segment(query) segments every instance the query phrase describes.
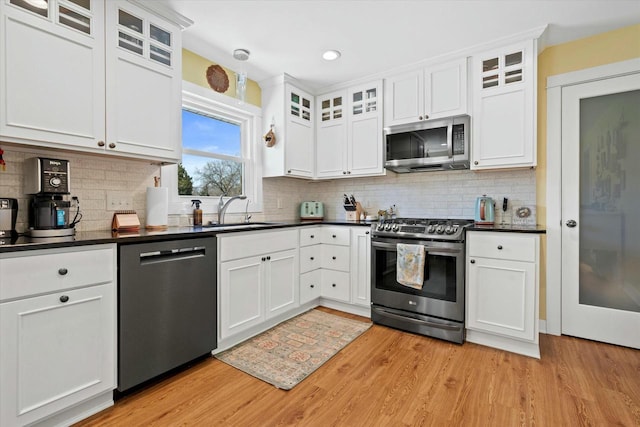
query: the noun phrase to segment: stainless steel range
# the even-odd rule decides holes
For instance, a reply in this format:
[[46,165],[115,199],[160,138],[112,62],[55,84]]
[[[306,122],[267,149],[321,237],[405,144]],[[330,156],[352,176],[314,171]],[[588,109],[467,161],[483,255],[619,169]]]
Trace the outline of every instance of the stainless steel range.
[[[382,221],[372,225],[372,293],[372,320],[376,323],[420,334],[439,338],[462,344],[464,337],[465,229],[473,224],[473,220],[463,219],[432,219],[398,218]],[[420,245],[424,247],[424,269],[421,273],[422,285],[407,286],[398,282],[398,244]]]

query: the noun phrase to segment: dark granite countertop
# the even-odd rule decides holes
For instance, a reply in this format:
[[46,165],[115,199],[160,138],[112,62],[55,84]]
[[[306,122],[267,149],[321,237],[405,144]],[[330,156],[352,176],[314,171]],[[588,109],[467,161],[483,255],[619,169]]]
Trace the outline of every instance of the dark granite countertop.
[[208,226],[200,227],[170,227],[166,230],[159,231],[142,229],[134,232],[113,232],[109,230],[78,232],[73,236],[63,237],[33,238],[26,236],[19,236],[12,238],[0,238],[0,253],[30,250],[111,243],[126,244],[200,237],[236,232],[268,230],[300,226],[325,225],[371,226],[370,222],[325,221],[317,222],[284,221],[284,222],[255,223],[248,226],[244,224],[231,224],[213,227]]
[[505,225],[496,224],[492,225],[481,225],[475,224],[470,227],[466,230],[473,231],[483,231],[506,232],[525,233],[529,233],[546,234],[546,228],[540,225],[534,225],[530,226],[524,225],[513,225],[509,224]]

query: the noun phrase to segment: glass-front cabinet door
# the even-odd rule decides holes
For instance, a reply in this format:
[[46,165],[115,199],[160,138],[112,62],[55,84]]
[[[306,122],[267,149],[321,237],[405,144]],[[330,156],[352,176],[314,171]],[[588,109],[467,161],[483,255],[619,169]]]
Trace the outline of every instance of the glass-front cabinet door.
[[347,91],[345,90],[317,96],[318,121],[316,132],[316,174],[318,178],[328,178],[344,176],[348,173],[346,162],[347,150],[347,116],[346,105]]
[[351,176],[376,175],[384,173],[383,163],[382,116],[382,81],[379,80],[350,89],[348,94],[349,104],[349,118],[347,138],[347,174]]

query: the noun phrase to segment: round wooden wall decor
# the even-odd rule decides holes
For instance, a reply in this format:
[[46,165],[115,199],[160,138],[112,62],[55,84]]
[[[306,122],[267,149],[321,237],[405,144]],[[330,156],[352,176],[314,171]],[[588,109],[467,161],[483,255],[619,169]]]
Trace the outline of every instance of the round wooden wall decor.
[[211,88],[217,92],[222,93],[226,92],[229,86],[229,81],[228,77],[226,73],[222,67],[218,65],[212,65],[207,68],[206,77],[207,81]]

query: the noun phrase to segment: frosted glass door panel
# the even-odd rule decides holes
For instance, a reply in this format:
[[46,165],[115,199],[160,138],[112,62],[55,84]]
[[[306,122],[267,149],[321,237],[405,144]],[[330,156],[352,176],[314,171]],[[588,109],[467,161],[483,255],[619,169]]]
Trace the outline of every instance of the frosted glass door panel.
[[626,92],[581,99],[580,104],[580,172],[579,257],[580,261],[579,276],[579,304],[640,312],[640,184],[640,119],[640,90]]

